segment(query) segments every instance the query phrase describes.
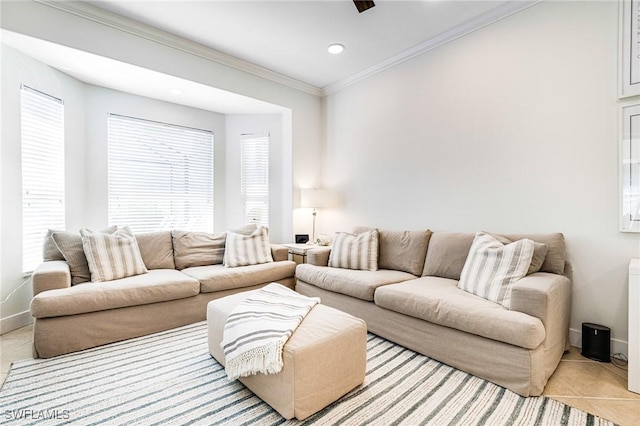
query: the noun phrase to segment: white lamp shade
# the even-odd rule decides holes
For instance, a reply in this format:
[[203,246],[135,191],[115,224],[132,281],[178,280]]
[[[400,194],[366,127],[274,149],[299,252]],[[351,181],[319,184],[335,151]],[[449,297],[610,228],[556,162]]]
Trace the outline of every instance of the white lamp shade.
[[322,189],[301,189],[301,207],[306,208],[318,208],[329,207],[331,203],[331,196],[330,191]]

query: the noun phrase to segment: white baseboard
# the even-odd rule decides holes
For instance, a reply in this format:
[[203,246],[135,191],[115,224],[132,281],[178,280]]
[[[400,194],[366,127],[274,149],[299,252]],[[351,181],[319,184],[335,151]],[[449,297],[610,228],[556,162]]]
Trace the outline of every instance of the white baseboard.
[[[615,339],[611,339],[611,350],[612,354],[621,353],[625,354],[625,356],[628,356],[628,342]],[[569,337],[571,346],[582,348],[582,330],[570,329]]]
[[7,333],[28,325],[33,322],[33,317],[31,316],[29,311],[25,311],[5,318],[0,319],[0,335]]

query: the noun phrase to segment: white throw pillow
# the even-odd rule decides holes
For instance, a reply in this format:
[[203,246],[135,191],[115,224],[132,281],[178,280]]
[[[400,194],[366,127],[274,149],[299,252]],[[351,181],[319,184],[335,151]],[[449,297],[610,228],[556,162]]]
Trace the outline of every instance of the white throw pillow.
[[352,234],[344,232],[339,232],[335,234],[332,247],[329,258],[328,266],[333,267],[360,270],[376,271],[378,268],[378,241],[379,237],[377,228],[369,231],[356,234]]
[[524,239],[505,245],[490,234],[482,232],[477,232],[462,271],[458,286],[461,289],[486,299],[500,304],[508,309],[510,308],[511,292],[513,284],[526,275],[532,260],[534,249],[534,240]]
[[84,252],[88,263],[92,282],[100,282],[113,280],[146,273],[147,271],[138,246],[136,238],[128,227],[121,227],[111,234],[84,229],[80,230]]
[[235,267],[252,265],[273,262],[269,240],[268,228],[260,226],[253,233],[246,235],[230,231],[227,232],[226,242],[224,256],[224,267]]

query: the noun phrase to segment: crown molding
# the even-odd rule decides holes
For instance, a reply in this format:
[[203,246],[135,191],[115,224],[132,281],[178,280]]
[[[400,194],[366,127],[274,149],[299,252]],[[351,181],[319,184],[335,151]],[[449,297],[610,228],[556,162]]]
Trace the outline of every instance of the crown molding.
[[382,72],[487,26],[539,3],[545,0],[513,0],[490,10],[416,46],[344,79],[320,88],[224,53],[184,38],[96,7],[87,3],[74,1],[34,0],[36,2],[127,33],[191,54],[216,63],[272,81],[315,96],[322,97],[332,94]]
[[464,36],[537,4],[545,0],[513,0],[494,8],[447,31],[418,45],[366,69],[347,78],[323,87],[322,91],[324,96],[330,95],[379,73],[389,69]]
[[233,69],[251,74],[307,93],[315,96],[322,97],[324,93],[320,88],[235,57],[167,32],[96,7],[87,3],[74,1],[74,2],[50,0],[33,0],[36,2],[121,31],[194,55],[213,62],[227,66]]

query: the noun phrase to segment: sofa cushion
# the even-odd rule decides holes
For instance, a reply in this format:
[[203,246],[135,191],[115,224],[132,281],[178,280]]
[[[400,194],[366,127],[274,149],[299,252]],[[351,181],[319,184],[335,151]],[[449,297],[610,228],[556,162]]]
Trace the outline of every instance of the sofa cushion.
[[307,264],[301,264],[297,266],[295,274],[296,278],[307,283],[323,289],[361,299],[367,301],[373,301],[374,293],[379,287],[401,282],[408,280],[415,279],[413,275],[405,272],[392,270],[365,271],[326,267]]
[[55,289],[40,293],[33,298],[31,304],[31,314],[37,318],[42,318],[69,315],[142,305],[180,299],[199,295],[200,284],[197,280],[176,270],[152,270],[147,273],[112,281],[96,283],[85,283],[62,289]]
[[[71,275],[71,285],[91,281],[91,275],[83,246],[81,234],[67,231],[57,231],[53,230],[51,234],[51,238],[69,266]],[[112,233],[117,230],[117,226],[112,226],[100,232],[108,233]]]
[[[544,262],[548,248],[546,244],[537,242],[534,241],[534,250],[530,265],[527,272],[527,275],[537,272],[540,270]],[[493,235],[497,240],[506,245],[515,242],[501,235]]]
[[377,289],[375,293],[375,303],[380,307],[437,324],[528,349],[537,348],[545,338],[545,329],[540,319],[517,311],[511,311],[498,304],[459,289],[455,280],[437,277],[424,277],[400,283],[384,286]]
[[[421,276],[423,269],[431,234],[431,230],[415,231],[396,231],[379,229],[378,254],[378,267],[381,269],[386,269],[402,271],[410,273],[416,276]],[[372,228],[358,226],[353,229],[355,234],[371,230]]]
[[306,263],[315,265],[320,266],[328,266],[329,256],[330,256],[331,248],[329,247],[321,247],[317,248],[311,249],[307,251],[307,258]]
[[231,231],[227,232],[223,263],[225,267],[236,267],[260,264],[273,262],[269,240],[269,228],[260,226],[252,233],[247,235]]
[[458,280],[464,265],[475,236],[473,233],[462,233],[434,232],[431,236],[426,256],[424,268],[422,276],[434,276]]
[[147,269],[175,269],[173,252],[172,231],[157,231],[159,232],[141,233],[135,235],[142,258]]
[[[430,239],[424,268],[422,276],[436,276],[458,280],[468,254],[475,235],[474,233],[462,233],[434,232]],[[523,239],[530,239],[535,242],[545,244],[547,248],[545,257],[539,271],[560,274],[564,274],[566,244],[562,233],[552,233],[550,234],[493,234],[496,238],[504,237],[511,241],[517,241]]]
[[285,246],[278,244],[270,244],[271,254],[274,262],[289,260],[289,248]]
[[214,234],[203,232],[197,232],[181,231],[173,230],[172,235],[174,260],[176,269],[180,270],[191,267],[218,264],[222,264],[225,248],[226,232],[218,234]]
[[548,248],[546,244],[537,242],[534,241],[534,251],[531,262],[530,266],[527,272],[527,275],[540,271],[544,262]]
[[42,256],[44,262],[50,261],[65,260],[64,257],[58,248],[53,240],[52,236],[53,232],[64,232],[62,231],[56,231],[49,229],[48,230],[44,239]]
[[373,229],[359,234],[354,234],[343,232],[337,232],[334,237],[333,244],[329,257],[328,267],[373,271],[378,270],[378,229]]
[[295,272],[296,266],[296,262],[285,260],[287,261],[272,262],[268,263],[231,268],[227,268],[222,265],[214,265],[186,268],[182,272],[196,279],[200,282],[200,291],[203,293],[209,293],[224,290],[234,289],[247,287],[265,283],[276,282],[283,279],[293,277]]
[[549,234],[504,234],[502,235],[512,241],[515,241],[527,238],[539,243],[544,243],[547,247],[547,252],[543,263],[539,271],[542,272],[548,272],[556,274],[563,274],[565,269],[566,247],[564,236],[562,233],[553,233]]
[[508,244],[504,244],[491,235],[480,231],[476,235],[462,271],[460,280],[458,285],[461,289],[486,299],[500,304],[508,309],[510,308],[511,290],[514,283],[526,276],[530,266],[535,244],[532,240],[526,239],[519,240]]
[[113,233],[103,233],[85,229],[79,230],[82,236],[83,246],[91,274],[91,282],[97,282],[111,281],[148,272],[140,254],[136,239],[128,227],[121,227]]

